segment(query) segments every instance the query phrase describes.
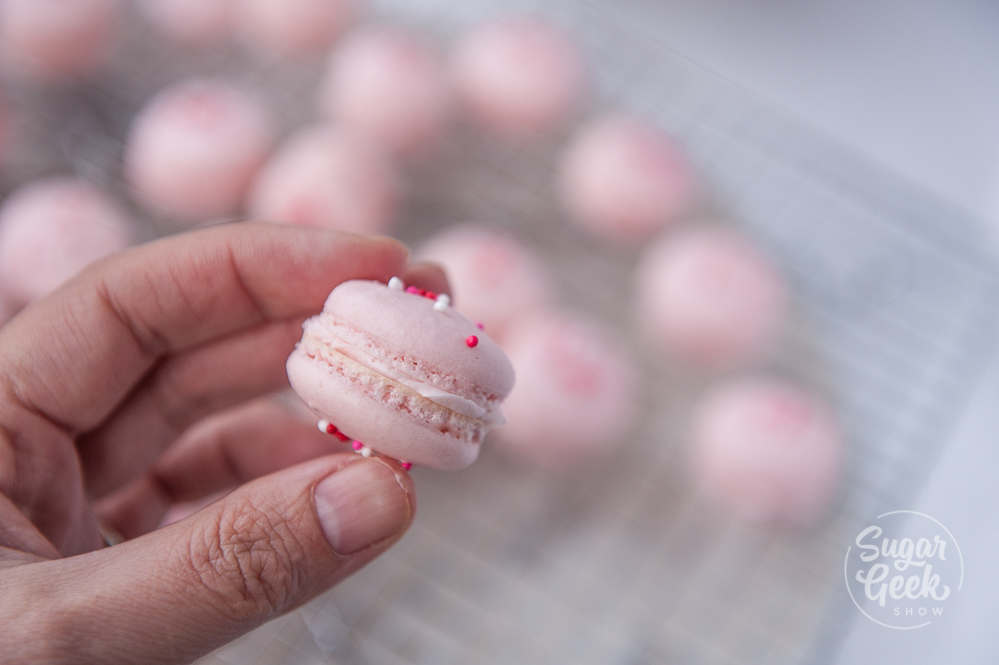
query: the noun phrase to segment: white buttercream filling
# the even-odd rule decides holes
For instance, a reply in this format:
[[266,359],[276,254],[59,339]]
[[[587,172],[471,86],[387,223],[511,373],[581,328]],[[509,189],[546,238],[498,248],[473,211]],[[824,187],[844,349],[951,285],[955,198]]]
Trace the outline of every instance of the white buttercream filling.
[[[506,420],[499,406],[483,406],[470,399],[443,390],[399,371],[358,348],[348,349],[337,343],[340,339],[335,339],[331,349],[363,365],[389,379],[408,388],[427,400],[461,415],[479,420],[488,426],[502,425]],[[310,335],[319,344],[325,344],[320,336]]]

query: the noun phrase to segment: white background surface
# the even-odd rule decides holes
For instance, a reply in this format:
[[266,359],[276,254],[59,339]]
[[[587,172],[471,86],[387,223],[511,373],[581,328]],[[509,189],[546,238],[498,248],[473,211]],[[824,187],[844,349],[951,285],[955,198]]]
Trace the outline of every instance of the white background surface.
[[[999,2],[933,2],[929,0],[806,3],[723,0],[680,0],[667,5],[673,21],[663,25],[664,39],[686,56],[751,89],[897,173],[970,212],[994,221],[999,214],[999,85]],[[948,607],[949,617],[919,632],[890,631],[858,617],[838,654],[818,654],[818,662],[859,663],[995,663],[999,656],[993,625],[999,594],[995,552],[999,551],[999,524],[995,475],[999,468],[996,435],[999,430],[999,373],[992,368],[934,472],[928,487],[916,506],[898,506],[928,512],[950,527],[965,553],[968,578],[964,589]]]
[[762,94],[819,129],[851,145],[882,164],[968,210],[987,215],[997,211],[999,171],[999,4],[988,0],[886,0],[801,2],[790,0],[669,0],[663,4],[669,19],[660,23],[664,41],[691,59]]

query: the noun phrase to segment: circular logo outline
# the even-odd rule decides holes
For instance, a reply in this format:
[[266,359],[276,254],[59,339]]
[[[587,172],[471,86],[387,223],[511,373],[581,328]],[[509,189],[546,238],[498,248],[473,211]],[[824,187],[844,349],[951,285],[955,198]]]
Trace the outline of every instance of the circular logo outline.
[[[848,567],[850,555],[853,548],[851,543],[845,552],[843,569],[845,586],[850,599],[861,614],[871,621],[881,626],[895,630],[913,630],[923,628],[933,623],[929,619],[921,624],[909,626],[894,626],[883,622],[870,615],[860,604],[855,597],[851,588]],[[956,590],[962,590],[965,574],[965,570],[963,554],[957,540],[949,529],[941,522],[928,514],[912,510],[895,510],[886,512],[876,516],[876,520],[880,520],[885,517],[898,514],[904,514],[915,515],[927,519],[941,528],[951,540],[957,553],[960,566],[960,572]]]

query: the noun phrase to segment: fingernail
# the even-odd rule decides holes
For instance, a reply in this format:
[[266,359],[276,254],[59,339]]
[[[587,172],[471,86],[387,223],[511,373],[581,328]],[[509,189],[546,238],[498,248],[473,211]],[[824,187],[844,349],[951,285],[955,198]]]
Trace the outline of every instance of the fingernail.
[[315,502],[318,516],[325,535],[332,548],[341,555],[351,554],[402,531],[410,515],[410,503],[405,491],[396,478],[393,470],[383,463],[376,461],[358,461],[324,479],[315,488]]

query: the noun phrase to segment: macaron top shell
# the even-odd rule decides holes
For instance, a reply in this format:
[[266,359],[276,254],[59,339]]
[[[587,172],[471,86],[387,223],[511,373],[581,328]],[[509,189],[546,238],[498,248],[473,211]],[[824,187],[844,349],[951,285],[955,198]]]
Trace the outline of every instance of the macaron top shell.
[[585,86],[584,68],[581,57],[571,40],[560,31],[534,18],[514,18],[483,25],[467,34],[456,47],[453,64],[453,75],[457,93],[468,109],[482,124],[504,136],[512,138],[529,137],[555,128],[572,114]]
[[844,444],[840,431],[829,408],[804,390],[777,378],[748,377],[721,384],[705,395],[694,413],[692,463],[695,480],[707,495],[739,516],[753,521],[774,522],[805,526],[815,523],[823,514],[834,496],[840,474]]
[[789,295],[784,280],[770,260],[747,239],[732,230],[721,228],[701,228],[661,239],[645,250],[636,270],[636,298],[639,320],[650,340],[660,349],[703,368],[717,370],[741,365],[765,355],[775,343],[787,315]]
[[684,157],[669,135],[644,120],[617,113],[600,118],[581,128],[564,154],[561,174],[561,196],[574,221],[590,232],[619,242],[637,242],[685,214],[692,208],[696,195],[693,174]]
[[516,320],[540,308],[552,299],[553,281],[544,264],[529,248],[512,237],[501,232],[470,224],[450,228],[431,239],[417,252],[420,257],[441,264],[451,277],[457,309],[474,321],[483,323],[485,327],[499,342],[503,344],[506,331]]
[[268,154],[275,135],[272,118],[262,102],[253,94],[219,79],[192,78],[172,85],[161,91],[149,101],[133,122],[125,153],[126,176],[139,199],[147,207],[182,222],[201,222],[237,212],[249,187]]
[[[323,310],[344,327],[356,330],[391,353],[384,358],[396,368],[413,377],[447,391],[469,392],[494,399],[505,397],[513,387],[514,372],[505,354],[491,338],[453,308],[436,311],[430,298],[390,288],[380,282],[357,280],[341,284],[330,293]],[[470,337],[475,337],[474,347],[469,344]]]
[[560,465],[610,453],[627,440],[626,434],[637,411],[638,393],[638,373],[626,349],[614,335],[597,321],[583,314],[557,310],[545,310],[525,317],[514,325],[504,343],[518,375],[517,385],[504,406],[509,422],[499,433],[500,442],[519,457],[546,466]]
[[15,303],[23,305],[47,294],[94,261],[126,248],[134,238],[130,220],[106,194],[87,182],[76,178],[58,176],[37,180],[16,190],[0,205],[0,285]]
[[439,55],[418,36],[396,28],[374,27],[362,31],[350,37],[343,46],[334,51],[323,83],[320,87],[320,108],[331,118],[388,150],[397,154],[412,155],[427,151],[442,136],[449,113],[450,99],[449,82]]
[[392,223],[401,190],[398,174],[392,163],[368,142],[351,133],[338,128],[322,125],[300,129],[287,139],[258,175],[250,197],[250,208],[255,217],[279,223],[330,228],[359,233],[375,233],[383,231]]
[[106,62],[112,51],[118,20],[119,0],[4,0],[0,5],[0,66],[15,73],[47,82],[62,82],[77,79],[89,74]]

